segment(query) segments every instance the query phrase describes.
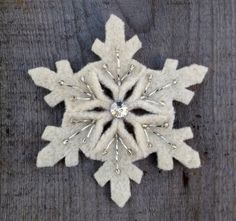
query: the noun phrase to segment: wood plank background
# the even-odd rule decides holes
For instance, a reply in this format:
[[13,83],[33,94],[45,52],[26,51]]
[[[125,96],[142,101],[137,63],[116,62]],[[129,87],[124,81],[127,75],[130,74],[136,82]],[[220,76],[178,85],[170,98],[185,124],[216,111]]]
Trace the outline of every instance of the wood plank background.
[[[196,221],[227,221],[236,220],[236,135],[236,0],[230,0],[89,0],[0,0],[0,155],[0,221],[66,221],[70,220],[81,221],[101,220],[158,221]],[[180,60],[180,67],[194,63],[202,64],[210,68],[203,84],[192,88],[197,92],[189,107],[175,102],[177,113],[175,127],[191,126],[196,137],[187,143],[200,152],[202,163],[201,169],[189,170],[176,162],[174,171],[166,172],[157,169],[155,154],[136,164],[145,172],[141,185],[132,183],[132,197],[123,209],[118,208],[110,199],[109,185],[104,188],[99,187],[93,177],[94,172],[99,168],[100,164],[80,156],[80,164],[73,168],[66,168],[62,161],[53,168],[37,169],[35,164],[37,153],[46,144],[40,137],[46,125],[60,125],[64,109],[62,104],[52,109],[44,102],[43,98],[47,91],[34,85],[27,73],[28,69],[39,66],[44,66],[54,69],[56,60],[69,59],[75,72],[88,63],[99,59],[90,50],[93,42],[97,37],[104,41],[104,25],[112,12],[125,20],[127,38],[137,33],[144,46],[135,56],[137,60],[152,68],[161,68],[168,57]]]

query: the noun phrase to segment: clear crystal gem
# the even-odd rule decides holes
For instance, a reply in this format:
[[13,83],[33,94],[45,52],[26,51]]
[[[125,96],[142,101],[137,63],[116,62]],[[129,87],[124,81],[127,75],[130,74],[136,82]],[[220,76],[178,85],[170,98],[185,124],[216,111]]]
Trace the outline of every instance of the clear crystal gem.
[[113,117],[117,118],[121,118],[125,117],[128,113],[128,108],[123,102],[119,101],[118,101],[116,102],[115,102],[111,105],[110,110],[111,113]]

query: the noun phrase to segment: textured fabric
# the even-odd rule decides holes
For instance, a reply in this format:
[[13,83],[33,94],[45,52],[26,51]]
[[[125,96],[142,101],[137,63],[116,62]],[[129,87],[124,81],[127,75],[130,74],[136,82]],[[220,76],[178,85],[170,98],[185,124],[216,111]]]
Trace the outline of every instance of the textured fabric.
[[[56,63],[57,72],[42,67],[29,70],[29,73],[36,85],[47,89],[51,92],[45,96],[45,101],[52,107],[63,101],[66,105],[66,109],[61,127],[47,126],[41,138],[51,142],[39,152],[37,159],[37,167],[53,166],[64,157],[66,166],[76,166],[79,161],[79,149],[89,158],[105,162],[93,176],[102,187],[110,180],[112,200],[116,202],[118,206],[123,207],[131,195],[130,188],[130,179],[140,184],[143,172],[131,163],[144,158],[150,154],[156,152],[158,157],[158,168],[165,170],[173,170],[173,158],[189,168],[195,168],[200,167],[199,154],[183,141],[191,139],[193,135],[190,128],[173,129],[173,125],[175,114],[173,106],[173,99],[188,105],[193,97],[194,93],[186,88],[192,85],[201,83],[207,71],[206,67],[194,64],[177,70],[178,60],[167,59],[162,70],[155,70],[149,69],[132,58],[135,53],[142,47],[137,35],[125,42],[124,23],[117,17],[112,14],[106,25],[106,38],[104,43],[96,39],[91,50],[99,56],[101,60],[87,65],[77,73],[73,73],[68,61],[63,60]],[[110,110],[111,106],[114,102],[125,104],[128,109],[128,114],[121,118],[113,115]]]

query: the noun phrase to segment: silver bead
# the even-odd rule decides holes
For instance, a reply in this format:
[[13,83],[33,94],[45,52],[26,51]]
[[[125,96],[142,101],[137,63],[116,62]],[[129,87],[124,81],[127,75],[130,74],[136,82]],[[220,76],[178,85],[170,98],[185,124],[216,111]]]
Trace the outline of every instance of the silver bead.
[[172,84],[173,83],[175,86],[177,84],[177,80],[173,80]]
[[115,171],[118,176],[121,172],[122,171],[118,168],[116,168]]
[[148,128],[148,125],[147,124],[143,124],[142,127],[144,128]]
[[108,151],[106,150],[105,149],[102,153],[102,155],[104,155],[108,154]]
[[153,77],[153,75],[152,74],[148,74],[147,77],[148,77],[148,81],[151,81]]
[[83,83],[85,82],[85,80],[84,76],[80,76],[82,77],[80,78]]
[[69,141],[70,140],[67,139],[63,140],[63,144],[66,145]]
[[174,150],[175,149],[178,147],[174,144],[171,144],[171,146]]
[[106,69],[108,68],[108,65],[107,64],[103,64],[103,68]]
[[73,102],[77,100],[76,96],[73,96],[69,99]]
[[61,86],[63,86],[65,82],[62,80],[61,80],[57,83]]
[[130,71],[134,70],[135,66],[136,65],[131,64],[130,67]]
[[154,145],[150,142],[148,142],[148,148],[152,148],[153,146]]
[[169,123],[167,122],[165,122],[163,126],[165,127],[163,128],[168,128],[169,127]]
[[163,106],[165,106],[167,104],[163,101],[158,102]]
[[127,149],[128,154],[131,155],[132,155],[132,150],[131,149]]

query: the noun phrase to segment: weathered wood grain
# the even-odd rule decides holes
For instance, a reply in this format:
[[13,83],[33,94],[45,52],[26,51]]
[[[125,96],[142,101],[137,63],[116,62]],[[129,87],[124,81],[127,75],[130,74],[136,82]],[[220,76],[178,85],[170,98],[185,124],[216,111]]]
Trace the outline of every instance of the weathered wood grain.
[[[0,160],[0,221],[47,221],[88,220],[171,221],[176,220],[187,221],[191,220],[210,221],[231,221],[236,220],[236,103],[236,1],[232,0],[135,0],[21,0],[0,0]],[[100,188],[92,176],[101,163],[91,161],[81,156],[79,167],[67,168],[61,162],[53,168],[37,169],[35,165],[37,153],[45,144],[40,137],[46,125],[60,125],[64,108],[62,104],[51,110],[43,100],[46,90],[36,87],[27,74],[28,69],[39,66],[46,66],[54,69],[54,63],[58,60],[66,58],[71,61],[74,70],[78,70],[88,62],[99,59],[89,50],[96,37],[104,40],[104,24],[111,13],[118,15],[126,22],[127,38],[137,33],[144,46],[136,55],[136,59],[152,68],[161,68],[167,57],[179,59],[181,67],[195,62],[209,67],[209,72],[203,84],[193,88],[196,92],[196,96],[189,106],[176,103],[177,116],[176,127],[191,125],[196,138],[188,142],[201,153],[202,169],[188,170],[175,161],[175,169],[170,172],[164,172],[157,169],[154,155],[143,161],[137,163],[145,172],[141,185],[132,184],[132,197],[123,209],[118,208],[109,198],[109,187]]]

